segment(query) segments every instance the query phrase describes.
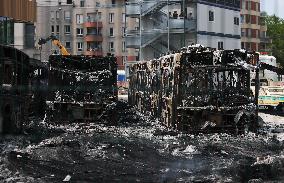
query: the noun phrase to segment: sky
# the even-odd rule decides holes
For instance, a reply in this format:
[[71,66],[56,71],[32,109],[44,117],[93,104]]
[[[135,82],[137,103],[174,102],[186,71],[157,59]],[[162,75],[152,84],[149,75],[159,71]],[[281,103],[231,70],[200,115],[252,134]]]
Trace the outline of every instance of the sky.
[[282,18],[284,18],[284,0],[261,0],[261,11],[266,11],[269,15],[273,15],[274,14]]

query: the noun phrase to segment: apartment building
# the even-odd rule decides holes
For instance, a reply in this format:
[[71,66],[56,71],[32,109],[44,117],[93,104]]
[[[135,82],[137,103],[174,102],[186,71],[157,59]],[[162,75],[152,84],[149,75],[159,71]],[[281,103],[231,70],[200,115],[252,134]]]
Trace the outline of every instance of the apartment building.
[[260,0],[241,0],[241,37],[242,35],[241,42],[241,47],[248,50],[253,50],[263,52],[270,52],[270,51],[269,47],[272,42],[272,40],[266,36],[267,28],[267,27],[264,20],[264,15],[265,14],[261,13],[260,7]]
[[[221,49],[236,49],[241,47],[240,37],[240,1],[238,0],[227,1],[209,0],[198,0],[194,1],[174,0],[147,1],[129,0],[126,6],[127,25],[127,47],[139,50],[140,60],[146,60],[159,57],[162,54],[170,51],[177,50],[184,46],[192,44],[201,44],[205,46]],[[137,27],[137,24],[142,26]]]
[[[36,31],[37,39],[41,38],[45,38],[53,34],[57,36],[57,37],[72,55],[83,55],[98,56],[105,55],[108,53],[114,54],[117,58],[119,69],[124,69],[124,64],[126,61],[135,57],[129,53],[126,47],[125,36],[125,0],[52,0],[48,1],[42,0],[38,0],[38,4],[37,8],[38,12],[37,17]],[[47,60],[49,55],[53,53],[53,51],[59,49],[51,43],[42,46],[42,60]]]

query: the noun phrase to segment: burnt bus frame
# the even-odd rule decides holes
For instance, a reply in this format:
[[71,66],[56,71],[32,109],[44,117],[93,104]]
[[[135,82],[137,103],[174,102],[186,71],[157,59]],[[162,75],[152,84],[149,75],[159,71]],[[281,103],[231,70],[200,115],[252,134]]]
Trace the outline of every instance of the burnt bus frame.
[[[47,112],[49,120],[55,122],[67,123],[74,122],[93,122],[101,117],[105,108],[110,104],[117,101],[117,88],[116,84],[117,78],[117,67],[116,58],[110,55],[103,57],[77,56],[73,56],[51,55],[49,59],[48,68],[48,91],[47,100],[48,112]],[[103,71],[106,70],[111,72],[112,76],[108,79],[102,81],[105,83],[97,85],[97,83],[82,79],[78,82],[75,81],[76,74],[80,73],[87,76],[93,76],[92,72]],[[56,97],[56,92],[60,93],[61,99],[58,101]],[[104,93],[101,95],[95,94],[100,90]],[[72,96],[74,100],[67,97],[68,96]],[[68,83],[74,83],[72,85]]]
[[[148,111],[153,115],[161,120],[164,125],[188,132],[196,132],[209,130],[218,131],[243,131],[245,126],[236,123],[236,115],[241,113],[242,116],[238,119],[238,123],[245,120],[249,125],[252,130],[256,128],[257,120],[257,107],[253,103],[251,98],[250,83],[250,70],[245,69],[240,66],[230,64],[234,62],[230,56],[230,51],[224,51],[223,62],[213,66],[213,61],[208,65],[204,63],[191,64],[187,59],[189,53],[182,53],[179,65],[174,62],[174,54],[147,62],[140,62],[133,65],[130,69],[129,98],[129,103],[137,107],[139,111],[144,112]],[[192,92],[194,99],[200,90],[197,86],[184,88],[183,80],[187,73],[193,73],[196,71],[201,71],[214,73],[216,71],[221,72],[238,73],[238,79],[242,81],[232,81],[232,85],[235,85],[235,89],[239,88],[237,99],[233,104],[225,103],[223,96],[233,94],[222,88],[217,94],[216,101],[208,101],[205,106],[193,100],[188,100],[194,104],[190,106],[185,106],[182,104],[188,91]],[[200,129],[199,123],[203,114],[207,118],[215,118],[223,123],[211,128]],[[258,64],[258,54],[251,52],[247,52],[243,53],[235,49],[232,53],[237,55],[246,60],[248,64],[255,61],[254,65]],[[210,81],[206,87],[209,94],[211,95],[215,92],[212,80],[212,78],[206,78]],[[168,69],[169,70],[171,79],[164,79]],[[251,54],[254,58],[246,58],[245,54]],[[213,49],[207,53],[212,54]],[[222,78],[225,83],[227,78]],[[199,77],[193,77],[195,80]]]
[[29,76],[30,72],[29,63],[29,56],[22,52],[12,47],[0,45],[0,106],[0,120],[1,126],[0,133],[17,133],[22,130],[23,124],[27,120],[28,116],[28,107],[30,104]]

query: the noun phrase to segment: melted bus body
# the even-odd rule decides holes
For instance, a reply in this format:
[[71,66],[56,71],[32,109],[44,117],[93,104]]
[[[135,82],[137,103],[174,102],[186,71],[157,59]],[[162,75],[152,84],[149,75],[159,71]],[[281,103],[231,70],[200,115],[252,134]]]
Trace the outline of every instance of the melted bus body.
[[134,64],[130,69],[129,98],[129,102],[143,112],[150,111],[153,116],[159,117],[165,126],[188,132],[219,131],[243,131],[248,128],[255,129],[257,125],[255,113],[256,106],[253,102],[252,95],[250,91],[250,70],[247,66],[255,63],[258,58],[258,54],[250,53],[238,50],[230,50],[218,51],[208,48],[189,48],[178,53],[167,55],[155,60]]

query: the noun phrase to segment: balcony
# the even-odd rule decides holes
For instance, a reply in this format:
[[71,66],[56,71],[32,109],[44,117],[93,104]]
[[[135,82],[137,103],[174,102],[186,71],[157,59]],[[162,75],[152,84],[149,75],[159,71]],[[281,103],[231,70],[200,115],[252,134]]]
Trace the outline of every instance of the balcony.
[[93,41],[102,42],[103,40],[103,39],[102,35],[87,34],[84,38],[85,41],[88,42],[95,42]]
[[272,39],[268,37],[260,37],[260,41],[261,43],[270,44],[272,43]]
[[84,52],[84,55],[89,56],[103,56],[103,51],[101,50],[89,50],[91,49],[87,50]]
[[169,4],[173,4],[179,2],[181,2],[181,0],[168,0],[150,1],[145,1],[141,4],[142,3],[138,0],[130,0],[126,5],[126,15],[133,17],[137,17],[141,14],[143,16],[159,11],[161,9],[169,3]]
[[95,27],[102,28],[103,27],[103,23],[100,21],[95,20],[97,19],[88,18],[87,19],[84,23],[84,27],[88,28],[89,27]]

